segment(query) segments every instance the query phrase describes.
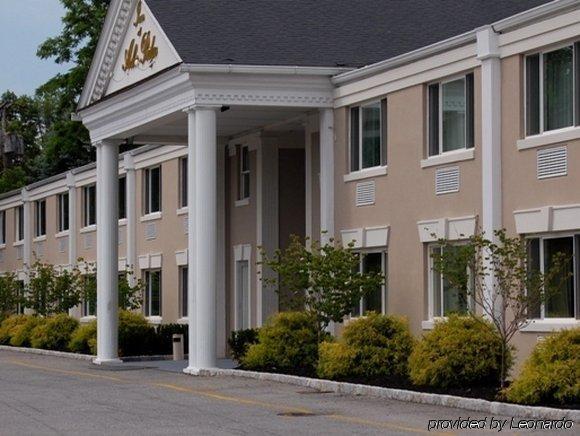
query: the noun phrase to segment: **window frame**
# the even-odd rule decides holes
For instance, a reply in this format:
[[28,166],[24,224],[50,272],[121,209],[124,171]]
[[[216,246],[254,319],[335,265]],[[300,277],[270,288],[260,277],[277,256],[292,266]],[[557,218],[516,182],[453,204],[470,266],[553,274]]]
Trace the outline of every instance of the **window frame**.
[[0,210],[0,246],[4,246],[6,243],[6,210]]
[[[70,219],[69,208],[70,200],[68,192],[64,192],[57,195],[57,233],[61,233],[70,230]],[[64,198],[67,198],[65,203]],[[64,227],[66,222],[66,228]]]
[[183,265],[178,267],[179,279],[179,312],[180,318],[188,318],[188,290],[189,272],[188,265]]
[[[364,273],[364,262],[363,257],[370,254],[381,254],[381,271],[386,277],[381,286],[381,310],[380,314],[387,314],[387,283],[388,277],[387,273],[388,263],[388,251],[385,249],[378,249],[371,248],[367,249],[357,249],[356,252],[359,256],[359,266],[358,273]],[[362,297],[359,301],[358,305],[359,307],[357,316],[351,312],[349,316],[350,319],[354,319],[366,316],[364,312],[365,297]]]
[[[95,294],[95,298],[94,302],[87,299],[83,298],[81,302],[81,317],[86,319],[87,318],[96,318],[96,308],[97,304],[96,300],[97,296]],[[84,274],[83,277],[85,287],[88,281],[95,281],[94,286],[96,287],[96,274]]]
[[[144,316],[147,318],[162,318],[162,312],[163,308],[162,303],[162,269],[158,268],[154,269],[149,269],[144,271],[145,281],[145,287],[144,291],[145,293],[143,301],[143,306]],[[151,303],[152,305],[151,290],[152,282],[150,278],[152,274],[158,274],[159,292],[159,314],[152,314],[152,310]]]
[[539,250],[540,256],[539,260],[541,273],[545,273],[545,247],[544,240],[567,238],[572,238],[573,254],[573,291],[574,301],[572,302],[574,315],[571,317],[546,317],[545,310],[546,312],[545,301],[540,304],[540,318],[528,318],[531,320],[552,322],[578,320],[580,317],[578,310],[580,294],[580,258],[580,248],[576,240],[580,239],[580,232],[563,232],[559,233],[527,235],[525,239],[527,243],[534,239],[539,239]]
[[46,236],[46,199],[38,199],[40,200],[35,200],[34,205],[34,213],[35,217],[34,228],[34,234],[35,238],[40,238]]
[[118,219],[123,220],[127,218],[127,180],[126,175],[121,175],[118,180],[119,180],[118,205]]
[[[83,227],[89,227],[97,225],[96,199],[97,195],[96,189],[97,190],[96,184],[90,184],[82,187],[83,216]],[[91,209],[94,209],[94,223],[91,217]]]
[[178,208],[186,208],[188,205],[188,156],[184,156],[179,158],[179,169],[178,194]]
[[[553,134],[570,130],[579,127],[580,121],[580,110],[577,93],[579,92],[578,85],[578,69],[580,60],[576,58],[580,55],[580,50],[575,46],[580,40],[574,40],[569,42],[553,44],[548,46],[541,50],[528,53],[524,55],[523,66],[523,92],[524,104],[523,108],[524,122],[524,138],[532,138],[541,136],[545,134]],[[554,52],[568,47],[572,47],[572,125],[556,129],[545,130],[544,97],[544,54]],[[528,134],[528,69],[527,58],[538,55],[538,60],[539,102],[539,133]]]
[[[144,179],[143,200],[143,215],[145,216],[155,214],[162,212],[162,165],[158,164],[144,169],[143,174]],[[152,210],[153,197],[153,193],[151,188],[152,184],[152,178],[153,170],[155,170],[158,169],[158,175],[159,179],[158,188],[158,210]]]
[[15,207],[15,227],[14,242],[17,243],[24,241],[25,237],[25,233],[24,206],[23,204]]
[[[250,154],[249,145],[239,145],[238,162],[238,200],[244,200],[249,199],[251,194],[250,189],[251,181]],[[244,153],[246,153],[247,161],[247,167],[248,168],[244,169]],[[247,184],[246,181],[246,175],[247,177]],[[247,187],[247,193],[245,192]]]
[[[356,173],[386,167],[387,163],[386,134],[387,134],[385,122],[386,110],[388,110],[388,99],[385,95],[383,98],[370,100],[356,105],[349,106],[348,131],[349,150],[348,159],[348,165],[349,173]],[[363,168],[363,107],[378,105],[379,109],[379,161],[378,165],[371,166]],[[353,157],[352,143],[353,131],[352,112],[355,108],[358,113],[358,165],[356,169],[353,168],[353,164],[352,155]]]

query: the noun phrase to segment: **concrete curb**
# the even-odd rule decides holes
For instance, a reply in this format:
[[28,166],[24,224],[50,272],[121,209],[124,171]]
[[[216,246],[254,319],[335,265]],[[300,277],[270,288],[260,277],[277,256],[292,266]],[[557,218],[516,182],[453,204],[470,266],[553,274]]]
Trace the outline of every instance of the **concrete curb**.
[[19,352],[23,353],[41,355],[74,359],[79,360],[91,361],[97,356],[76,353],[48,350],[32,348],[17,347],[2,345],[0,345],[0,350]]
[[580,423],[580,411],[543,407],[527,406],[447,395],[443,395],[405,390],[317,379],[281,374],[267,373],[230,369],[216,369],[202,369],[193,375],[208,376],[230,376],[277,382],[311,388],[323,391],[330,391],[336,393],[354,395],[361,395],[417,403],[450,407],[498,415],[514,417],[538,419],[561,419],[565,418]]

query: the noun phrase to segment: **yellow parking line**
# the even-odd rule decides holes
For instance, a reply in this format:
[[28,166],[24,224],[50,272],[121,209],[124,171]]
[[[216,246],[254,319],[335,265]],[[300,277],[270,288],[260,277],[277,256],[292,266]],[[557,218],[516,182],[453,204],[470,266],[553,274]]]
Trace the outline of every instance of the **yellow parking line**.
[[6,360],[6,362],[11,363],[15,365],[27,367],[37,369],[69,375],[73,375],[82,377],[91,378],[104,379],[121,382],[126,382],[123,379],[116,377],[86,372],[65,370],[26,363],[21,361],[15,360]]

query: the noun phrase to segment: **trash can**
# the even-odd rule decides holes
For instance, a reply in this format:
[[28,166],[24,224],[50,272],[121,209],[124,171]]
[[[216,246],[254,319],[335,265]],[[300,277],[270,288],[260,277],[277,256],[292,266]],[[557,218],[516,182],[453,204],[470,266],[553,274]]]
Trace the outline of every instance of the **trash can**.
[[173,346],[173,359],[174,361],[183,360],[184,358],[184,335],[182,334],[173,334],[172,338]]

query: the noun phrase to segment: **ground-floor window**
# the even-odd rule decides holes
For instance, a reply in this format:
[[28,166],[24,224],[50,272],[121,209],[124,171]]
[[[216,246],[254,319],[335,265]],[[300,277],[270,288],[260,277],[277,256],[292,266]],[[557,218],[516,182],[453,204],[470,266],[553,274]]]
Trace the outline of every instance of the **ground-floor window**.
[[429,260],[428,264],[429,272],[429,319],[440,317],[446,317],[452,314],[466,314],[470,308],[470,300],[467,289],[461,289],[452,285],[442,274],[434,268],[434,263],[433,258],[443,255],[442,250],[453,250],[453,247],[430,246],[429,249]]
[[[375,289],[360,300],[359,304],[354,307],[351,316],[356,317],[371,311],[378,313],[386,313],[386,288],[384,284]],[[367,252],[359,254],[360,261],[359,264],[360,272],[364,273],[373,272],[381,272],[386,275],[387,256],[385,252]]]
[[95,275],[91,274],[92,275],[84,275],[84,294],[83,299],[81,305],[81,316],[84,317],[92,316],[96,316],[96,298],[97,294],[96,285],[96,279]]
[[182,318],[186,318],[188,315],[188,267],[183,266],[179,268],[179,276],[180,302],[179,313]]
[[532,318],[573,318],[580,315],[578,305],[580,294],[580,234],[574,235],[564,235],[535,237],[528,240],[529,257],[530,267],[545,273],[553,267],[555,259],[560,252],[565,258],[566,262],[563,273],[567,278],[558,283],[558,288],[549,294],[544,304],[532,309]]
[[239,260],[235,262],[236,268],[236,284],[235,288],[236,296],[236,329],[246,329],[250,327],[249,301],[250,301],[250,268],[248,260]]
[[155,316],[161,316],[161,303],[162,293],[161,270],[151,270],[149,271],[145,271],[145,284],[144,307],[144,313],[146,317]]
[[18,280],[17,283],[17,293],[18,299],[17,308],[17,314],[24,314],[24,305],[22,302],[24,296],[25,290],[25,284],[23,280]]

